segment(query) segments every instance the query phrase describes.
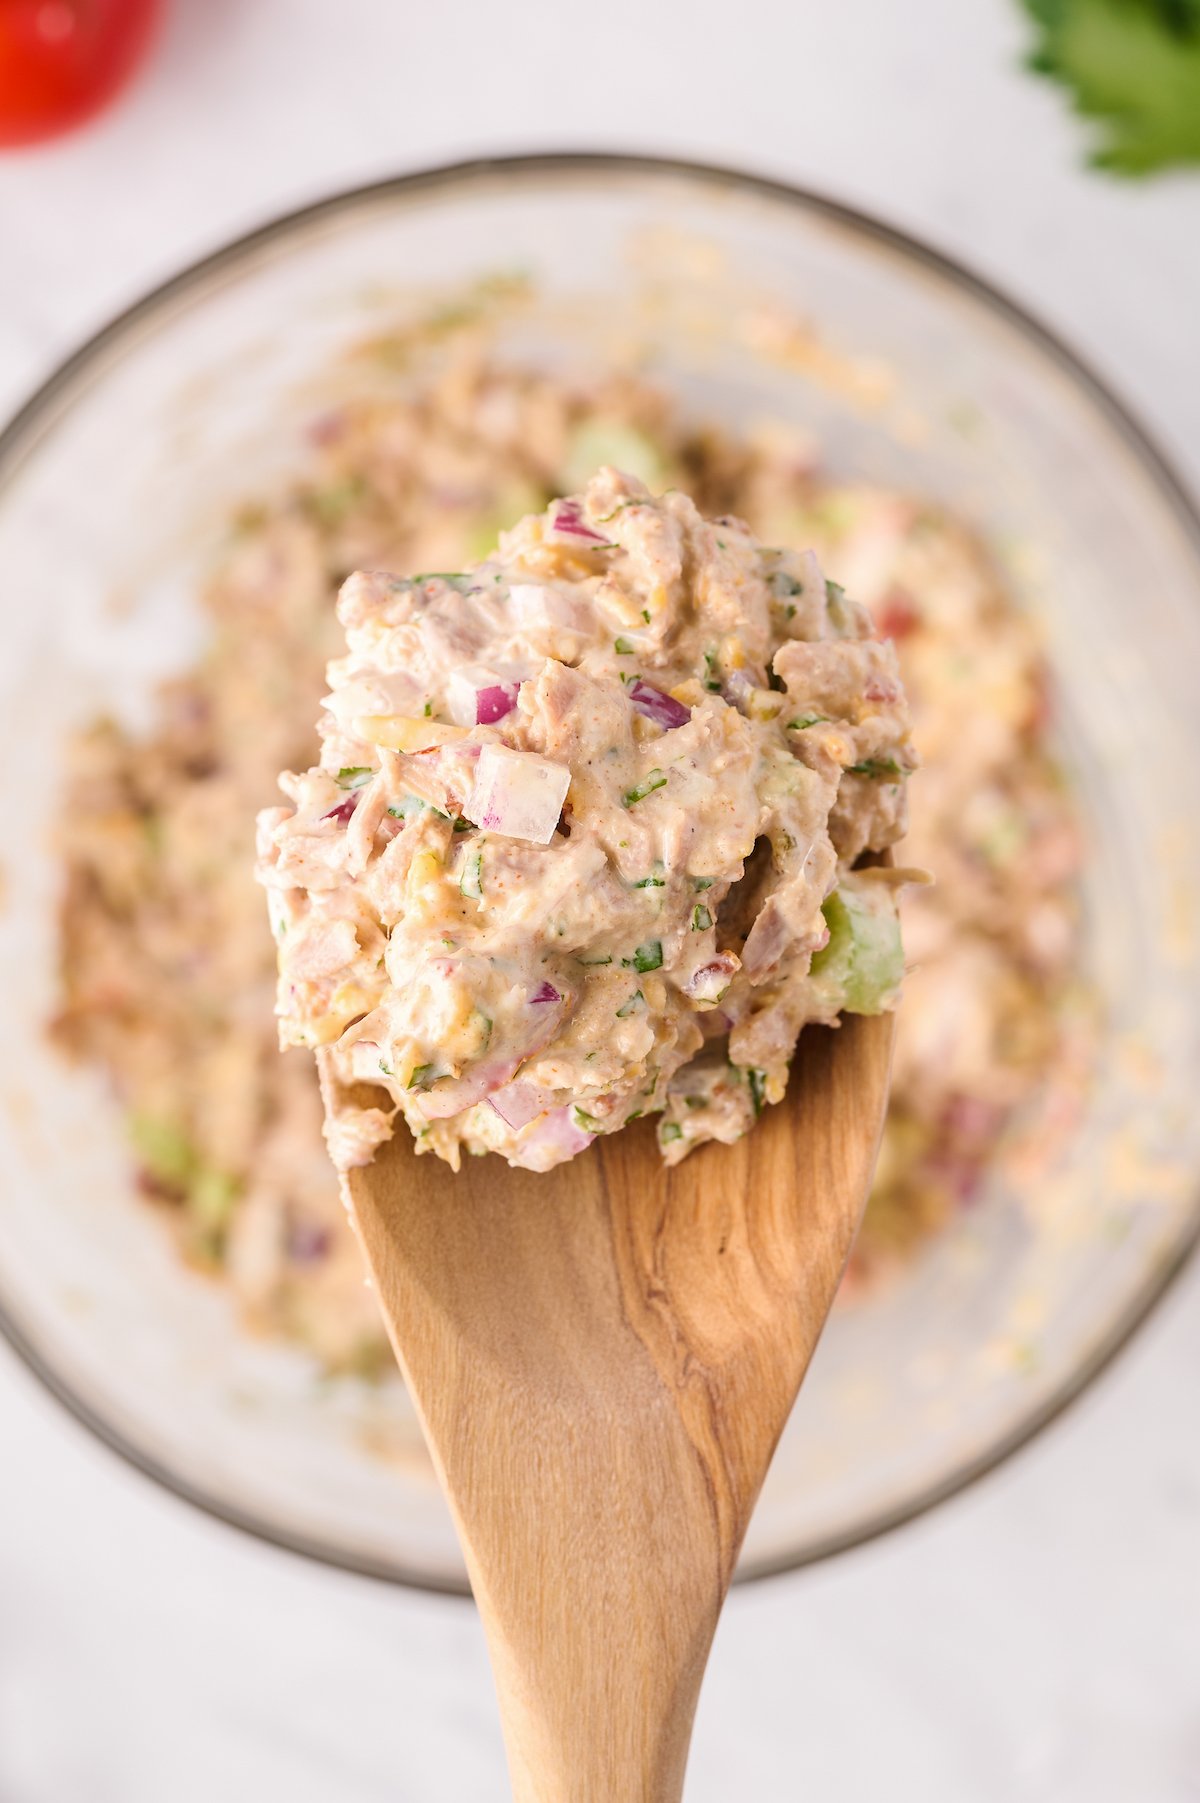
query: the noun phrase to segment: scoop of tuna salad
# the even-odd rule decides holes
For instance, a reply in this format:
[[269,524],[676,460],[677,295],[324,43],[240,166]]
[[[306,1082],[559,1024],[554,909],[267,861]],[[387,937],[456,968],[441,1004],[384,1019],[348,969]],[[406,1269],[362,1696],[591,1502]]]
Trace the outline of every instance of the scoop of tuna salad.
[[605,467],[580,495],[521,521],[486,561],[463,573],[350,575],[337,603],[349,652],[329,666],[318,767],[279,779],[289,805],[259,815],[259,868],[279,949],[280,1041],[322,1049],[339,1087],[355,1097],[326,1122],[331,1153],[341,1168],[368,1162],[402,1113],[418,1144],[458,1167],[463,1150],[544,1172],[637,1117],[657,1113],[659,1147],[670,1164],[707,1139],[733,1142],[783,1093],[800,1029],[894,1006],[903,970],[894,870],[861,863],[903,835],[911,753],[908,712],[892,647],[809,553],[763,547],[738,519],[705,520],[682,492],[653,496],[638,481]]

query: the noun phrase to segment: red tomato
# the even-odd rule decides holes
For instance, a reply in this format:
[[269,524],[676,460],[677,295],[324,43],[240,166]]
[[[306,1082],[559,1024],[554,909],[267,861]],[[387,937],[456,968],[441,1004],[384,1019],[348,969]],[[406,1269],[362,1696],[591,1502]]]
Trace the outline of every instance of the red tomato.
[[82,123],[110,101],[130,77],[148,48],[161,7],[161,0],[0,0],[0,146],[27,144],[59,134]]

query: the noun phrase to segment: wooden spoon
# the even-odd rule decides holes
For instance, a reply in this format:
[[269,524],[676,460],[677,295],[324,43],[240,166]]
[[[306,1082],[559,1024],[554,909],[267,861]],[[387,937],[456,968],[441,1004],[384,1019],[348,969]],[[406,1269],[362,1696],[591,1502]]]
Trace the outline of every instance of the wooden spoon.
[[[832,1302],[858,1226],[884,1117],[892,1035],[890,1016],[803,1033],[785,1103],[767,1109],[755,1130],[733,1147],[709,1146],[664,1171],[648,1122],[601,1139],[583,1156],[544,1177],[510,1169],[496,1157],[467,1158],[457,1176],[436,1156],[416,1157],[404,1128],[343,1186],[395,1348],[453,1512],[490,1646],[516,1803],[678,1803],[699,1687],[714,1631],[752,1508]],[[321,1071],[327,1106],[339,1098],[327,1068]]]

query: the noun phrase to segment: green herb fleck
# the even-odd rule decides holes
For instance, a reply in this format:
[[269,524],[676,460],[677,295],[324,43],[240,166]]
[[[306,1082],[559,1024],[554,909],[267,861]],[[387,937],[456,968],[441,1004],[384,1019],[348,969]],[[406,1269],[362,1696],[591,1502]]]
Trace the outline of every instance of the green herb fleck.
[[633,497],[619,502],[606,515],[596,516],[597,523],[607,523],[628,508],[652,504],[649,497]]
[[612,965],[613,960],[611,954],[605,954],[597,957],[589,957],[577,956],[576,961],[583,966],[592,967]]
[[427,1089],[432,1081],[436,1066],[431,1063],[415,1066],[405,1088],[410,1089]]
[[640,989],[632,994],[616,1011],[616,1018],[624,1019],[644,1010],[646,1006],[644,995]]
[[679,1123],[671,1121],[665,1121],[660,1124],[658,1131],[660,1142],[669,1143],[681,1139],[683,1135],[683,1129]]
[[622,636],[617,638],[614,643],[614,649],[616,654],[620,656],[630,656],[635,654],[635,648],[631,642],[626,638]]
[[482,866],[482,850],[476,850],[465,859],[459,887],[463,896],[469,899],[481,899],[483,895]]
[[573,1109],[573,1116],[576,1124],[581,1130],[594,1133],[603,1131],[602,1123],[576,1104]]
[[869,758],[846,768],[848,774],[875,779],[886,778],[899,779],[903,774],[901,767],[893,757],[884,758]]
[[828,722],[827,717],[814,714],[806,714],[788,723],[788,730],[803,731],[814,725]]
[[746,1073],[754,1111],[756,1118],[761,1112],[766,1099],[766,1074],[762,1069],[750,1068]]
[[691,926],[694,931],[703,931],[709,929],[712,925],[712,919],[709,909],[704,904],[697,904],[693,910]]
[[373,779],[375,772],[371,767],[361,766],[350,766],[339,769],[336,780],[340,788],[348,790],[357,790]]
[[643,800],[652,793],[666,785],[667,777],[661,769],[653,768],[642,782],[624,793],[622,799],[624,807],[629,808]]
[[661,941],[655,940],[645,942],[637,947],[632,958],[622,960],[623,967],[635,969],[640,973],[652,971],[662,967],[663,954]]
[[709,889],[713,886],[715,879],[710,877],[692,877],[692,886],[697,891],[705,891]]

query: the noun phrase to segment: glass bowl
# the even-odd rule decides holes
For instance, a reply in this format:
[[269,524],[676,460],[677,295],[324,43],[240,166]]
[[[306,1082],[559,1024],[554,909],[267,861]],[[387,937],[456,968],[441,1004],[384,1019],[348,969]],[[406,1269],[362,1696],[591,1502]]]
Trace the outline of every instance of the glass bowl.
[[[948,1495],[1022,1443],[1089,1380],[1147,1312],[1198,1236],[1200,976],[1195,939],[1200,860],[1189,774],[1200,761],[1200,526],[1188,501],[1143,433],[1075,358],[992,290],[918,244],[818,197],[725,171],[625,157],[569,155],[484,162],[413,176],[328,200],[269,226],[188,270],[103,331],[56,374],[0,438],[5,903],[0,942],[7,1019],[0,1126],[0,1326],[52,1389],[107,1442],[184,1497],[272,1541],[349,1568],[442,1589],[465,1587],[457,1545],[399,1385],[324,1381],[303,1351],[245,1334],[222,1290],[182,1265],[154,1213],[136,1205],[115,1109],[95,1075],[59,1063],[42,1031],[54,1007],[54,908],[59,875],[49,838],[67,731],[105,707],[138,720],[154,681],[194,658],[202,630],[192,597],[235,504],[296,463],[337,353],[420,301],[518,270],[530,290],[499,336],[520,357],[615,368],[632,358],[696,412],[739,427],[768,413],[814,430],[830,467],[942,500],[988,537],[1017,595],[1042,621],[1061,699],[1061,753],[1080,796],[1088,835],[1083,958],[1098,1008],[1086,1102],[1050,1168],[1025,1180],[998,1177],[882,1291],[835,1311],[754,1518],[739,1574],[778,1571],[864,1540]],[[783,310],[802,325],[783,348],[765,324]],[[401,1447],[385,1460],[372,1448],[385,1421]]]

